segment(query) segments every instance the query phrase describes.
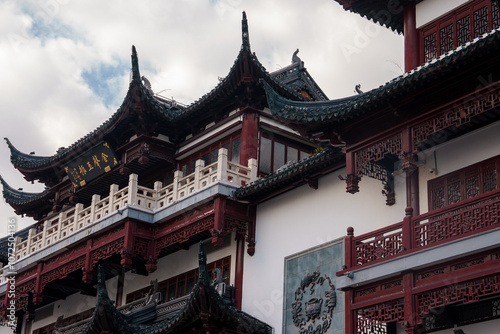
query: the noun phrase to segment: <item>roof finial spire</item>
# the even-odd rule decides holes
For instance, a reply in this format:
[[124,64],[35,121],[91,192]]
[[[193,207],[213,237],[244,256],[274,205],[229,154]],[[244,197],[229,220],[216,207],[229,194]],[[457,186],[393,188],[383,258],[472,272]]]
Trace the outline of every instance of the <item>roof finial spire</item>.
[[140,82],[141,82],[141,78],[139,70],[138,58],[135,46],[133,44],[132,47],[132,53],[131,57],[132,67],[132,80],[136,80]]
[[248,28],[248,24],[247,20],[246,13],[247,12],[243,11],[242,26],[242,49],[247,50],[249,53],[250,51],[250,46]]

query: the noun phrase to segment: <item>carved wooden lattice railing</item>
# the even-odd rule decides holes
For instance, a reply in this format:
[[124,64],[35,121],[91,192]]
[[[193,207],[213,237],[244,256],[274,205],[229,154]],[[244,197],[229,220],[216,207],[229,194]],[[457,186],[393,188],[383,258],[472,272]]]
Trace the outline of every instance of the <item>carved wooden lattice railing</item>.
[[44,223],[43,231],[30,230],[28,236],[25,240],[16,239],[16,260],[43,249],[89,225],[105,217],[111,213],[131,205],[151,210],[157,210],[174,204],[178,201],[186,198],[210,185],[220,181],[230,182],[238,186],[243,186],[257,179],[257,163],[256,159],[250,159],[247,167],[228,161],[227,149],[219,149],[218,160],[206,167],[201,159],[196,162],[195,172],[184,177],[181,171],[175,171],[173,183],[163,187],[162,182],[155,182],[153,189],[138,185],[138,175],[130,174],[128,186],[120,190],[116,184],[110,185],[110,192],[108,197],[101,199],[99,195],[93,195],[90,206],[84,208],[83,204],[79,203],[73,207],[47,219]]
[[500,226],[500,190],[496,190],[477,197],[414,217],[409,216],[403,221],[369,233],[354,237],[351,229],[349,230],[346,244],[346,269],[373,264],[418,250],[483,232]]

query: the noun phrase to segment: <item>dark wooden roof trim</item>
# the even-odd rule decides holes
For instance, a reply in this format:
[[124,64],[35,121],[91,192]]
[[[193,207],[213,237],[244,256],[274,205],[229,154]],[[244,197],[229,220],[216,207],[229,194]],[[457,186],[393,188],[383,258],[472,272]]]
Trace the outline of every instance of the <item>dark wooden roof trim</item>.
[[313,155],[307,159],[301,161],[284,168],[266,177],[253,182],[236,190],[235,197],[240,200],[245,200],[262,202],[280,193],[303,184],[307,184],[314,186],[318,177],[341,167],[345,166],[345,155],[337,148],[330,146],[322,151]]
[[356,118],[373,110],[383,105],[387,105],[399,98],[426,86],[430,83],[453,74],[457,70],[466,66],[472,62],[480,63],[482,59],[498,55],[500,50],[500,27],[448,53],[439,58],[424,64],[411,71],[400,76],[380,87],[361,94],[345,98],[327,101],[314,101],[310,102],[294,101],[282,96],[269,85],[264,83],[269,107],[274,117],[302,133],[306,127],[311,131],[340,124],[345,121]]

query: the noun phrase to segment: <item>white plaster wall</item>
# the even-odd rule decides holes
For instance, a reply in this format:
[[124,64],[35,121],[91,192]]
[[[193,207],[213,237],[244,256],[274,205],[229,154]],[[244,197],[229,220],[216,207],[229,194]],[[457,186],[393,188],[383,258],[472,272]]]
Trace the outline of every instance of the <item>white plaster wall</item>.
[[[424,151],[419,155],[419,159],[426,162],[419,169],[419,179],[420,201],[421,213],[428,212],[427,187],[427,182],[432,179],[498,155],[500,154],[500,121],[499,121],[488,126],[465,135],[445,143],[429,150]],[[435,169],[434,173],[430,173],[430,168]]]
[[243,310],[271,325],[277,334],[282,333],[284,274],[284,258],[317,245],[345,236],[347,227],[354,226],[356,236],[403,220],[405,204],[404,178],[397,176],[395,180],[396,184],[396,204],[390,207],[385,205],[385,198],[381,193],[382,185],[380,181],[365,177],[360,182],[360,192],[353,195],[345,192],[345,181],[339,180],[338,175],[346,175],[346,170],[342,169],[320,178],[318,190],[311,189],[306,185],[288,192],[278,197],[260,204],[257,209],[256,242],[255,254],[252,258],[246,254],[244,266],[243,295],[242,306]]
[[[123,301],[125,302],[127,294],[150,285],[150,281],[157,279],[159,283],[164,280],[197,268],[199,265],[198,258],[199,244],[191,245],[188,250],[181,250],[158,260],[157,266],[157,270],[147,276],[138,275],[128,271],[125,276],[124,286]],[[235,267],[236,242],[233,235],[229,237],[231,241],[229,246],[223,247],[207,254],[207,263],[215,261],[230,255],[231,257],[231,267],[230,282],[234,285]]]
[[421,2],[416,5],[416,19],[417,29],[428,23],[442,16],[460,6],[470,1],[471,0],[426,0]]
[[[83,295],[79,293],[77,293],[67,297],[65,300],[59,300],[53,303],[53,315],[32,323],[31,329],[34,330],[55,322],[60,315],[64,316],[64,318],[80,313],[92,308],[96,306],[97,299],[96,297]],[[115,300],[118,279],[115,277],[106,281],[106,287],[111,300]]]

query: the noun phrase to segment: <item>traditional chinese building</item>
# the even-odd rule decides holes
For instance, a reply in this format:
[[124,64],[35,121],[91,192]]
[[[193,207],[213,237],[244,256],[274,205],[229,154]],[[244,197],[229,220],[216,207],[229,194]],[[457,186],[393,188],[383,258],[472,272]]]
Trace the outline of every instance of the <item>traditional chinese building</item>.
[[[40,193],[27,193],[15,189],[2,179],[4,199],[20,214],[32,217],[37,221],[35,225],[17,234],[14,271],[4,266],[1,291],[4,317],[12,300],[15,305],[19,333],[77,332],[85,327],[88,333],[152,331],[156,333],[185,332],[202,329],[207,332],[268,333],[271,327],[241,311],[244,258],[255,253],[255,206],[234,198],[235,189],[250,183],[291,161],[298,161],[308,156],[317,146],[271,118],[262,82],[267,82],[283,95],[295,100],[326,100],[326,96],[310,76],[296,52],[290,65],[275,73],[268,73],[250,49],[247,19],[243,13],[241,48],[229,73],[212,91],[190,105],[183,105],[155,94],[146,78],[140,75],[138,53],[132,48],[132,70],[129,88],[121,106],[106,122],[76,142],[48,157],[37,156],[21,152],[7,139],[12,163],[28,181],[42,182],[47,189]],[[198,243],[205,240],[208,263],[197,265]],[[157,296],[154,303],[146,301],[152,280],[156,281]],[[8,297],[9,285],[5,278],[15,275],[15,298]],[[218,277],[216,283],[207,282],[207,271]],[[212,297],[217,289],[220,297]]]
[[[498,1],[339,1],[345,9],[366,17],[404,35],[406,73],[375,89],[342,99],[315,102],[291,101],[265,83],[269,108],[276,119],[307,137],[325,143],[325,150],[305,161],[237,190],[237,198],[257,202],[256,238],[261,246],[254,257],[245,262],[245,274],[250,276],[258,271],[273,272],[264,292],[259,290],[256,282],[245,282],[243,308],[257,308],[261,318],[272,324],[282,323],[283,333],[498,333],[500,294],[499,285],[500,257],[499,226],[500,128],[500,28]],[[345,154],[345,166],[335,168],[335,155],[339,147]],[[290,241],[273,248],[271,235]],[[313,182],[314,190],[298,181],[303,175]],[[330,283],[340,290],[335,301],[331,298]]]
[[[344,8],[405,35],[405,73],[380,87],[341,99],[329,100],[308,73],[296,52],[290,66],[269,74],[250,50],[247,20],[243,16],[241,49],[228,75],[210,93],[188,106],[157,96],[140,73],[136,50],[132,50],[132,79],[123,104],[109,120],[87,136],[49,158],[20,153],[8,140],[12,162],[28,181],[37,180],[47,185],[47,190],[36,195],[17,191],[2,180],[5,200],[19,213],[35,217],[36,225],[19,233],[16,248],[16,311],[19,333],[189,332],[284,333],[497,333],[500,322],[500,250],[499,209],[500,152],[500,14],[496,0],[455,1],[393,1],[337,0]],[[8,306],[9,283],[0,284],[0,295]],[[7,267],[3,269],[3,280],[10,275]]]

